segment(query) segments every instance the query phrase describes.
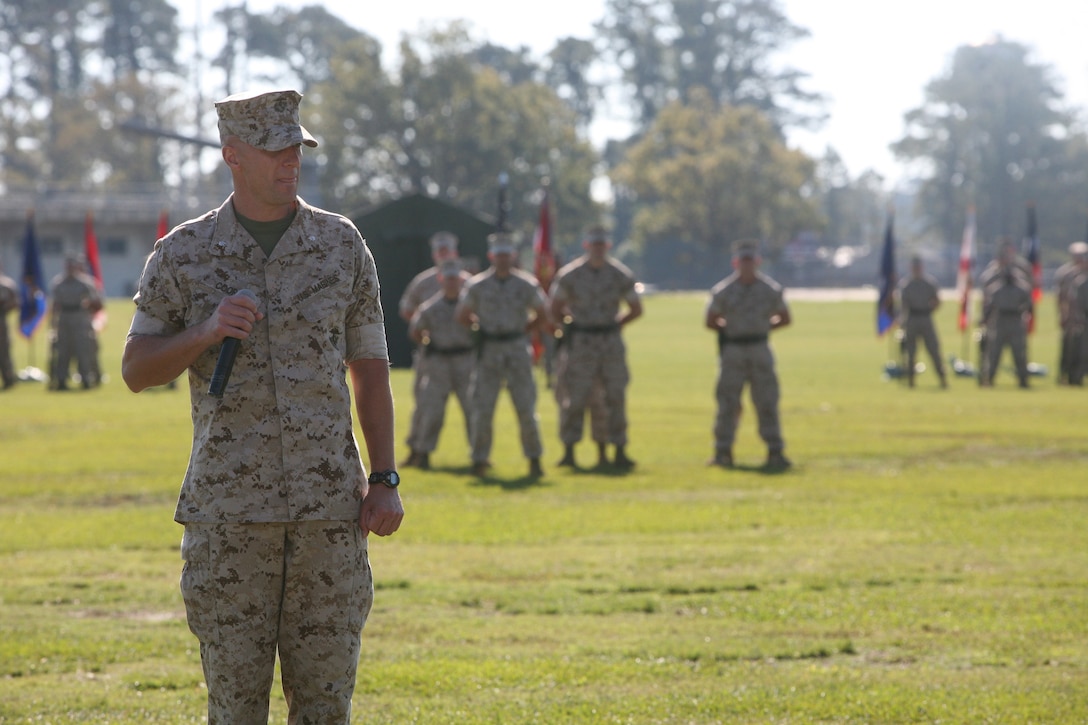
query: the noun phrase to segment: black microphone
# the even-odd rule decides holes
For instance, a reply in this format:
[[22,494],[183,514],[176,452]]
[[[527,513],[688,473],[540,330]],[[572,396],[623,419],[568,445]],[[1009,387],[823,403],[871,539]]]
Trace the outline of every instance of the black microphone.
[[[240,340],[232,337],[226,337],[223,341],[217,363],[211,378],[208,393],[210,395],[220,399],[223,395],[240,347]],[[243,289],[235,293],[257,302],[256,294],[247,289]]]

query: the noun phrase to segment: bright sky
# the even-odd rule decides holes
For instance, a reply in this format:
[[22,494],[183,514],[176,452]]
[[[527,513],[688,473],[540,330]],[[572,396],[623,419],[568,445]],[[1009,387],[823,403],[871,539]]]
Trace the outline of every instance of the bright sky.
[[[886,147],[903,134],[902,114],[921,104],[925,85],[944,71],[956,47],[983,42],[998,35],[1033,49],[1032,61],[1051,66],[1068,103],[1088,112],[1088,43],[1085,39],[1088,5],[1074,0],[1033,0],[1029,2],[1002,2],[998,0],[914,0],[910,2],[875,2],[871,0],[778,0],[788,19],[812,33],[783,54],[782,62],[810,74],[807,89],[827,95],[829,120],[819,132],[793,134],[790,142],[817,156],[830,146],[837,150],[854,176],[871,167],[895,183],[903,173]],[[590,37],[593,23],[603,17],[605,0],[554,0],[548,3],[497,2],[493,0],[416,0],[389,4],[351,0],[324,0],[329,12],[379,39],[388,52],[394,50],[402,33],[415,33],[425,24],[456,19],[468,19],[478,38],[508,47],[527,46],[537,55],[545,53],[560,36]],[[190,28],[198,13],[209,19],[214,10],[235,0],[171,0],[180,9],[182,25]],[[278,5],[301,7],[321,0],[248,0],[249,10],[262,13]],[[594,132],[595,137],[618,136],[617,119],[604,118]]]

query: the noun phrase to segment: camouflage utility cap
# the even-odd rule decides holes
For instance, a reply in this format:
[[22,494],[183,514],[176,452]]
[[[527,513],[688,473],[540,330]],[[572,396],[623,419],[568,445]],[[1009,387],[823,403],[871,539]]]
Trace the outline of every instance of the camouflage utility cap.
[[439,267],[439,275],[443,278],[454,277],[459,276],[462,268],[459,260],[455,259],[448,259],[443,261]]
[[739,259],[753,259],[758,257],[758,246],[756,242],[752,240],[740,240],[734,244],[733,249],[734,256]]
[[503,232],[489,234],[488,243],[489,252],[495,254],[503,254],[501,253],[513,254],[516,248],[513,240],[510,234]]
[[436,251],[440,249],[457,250],[458,244],[458,238],[450,232],[446,231],[441,231],[434,234],[430,239],[431,250]]
[[245,93],[235,94],[215,103],[219,119],[218,124],[221,140],[225,141],[230,136],[235,136],[250,146],[268,151],[278,151],[300,143],[314,148],[319,144],[310,133],[299,123],[299,102],[303,96],[294,90],[283,90],[264,93]]
[[591,243],[606,243],[610,241],[608,230],[602,226],[595,226],[586,231],[585,241]]

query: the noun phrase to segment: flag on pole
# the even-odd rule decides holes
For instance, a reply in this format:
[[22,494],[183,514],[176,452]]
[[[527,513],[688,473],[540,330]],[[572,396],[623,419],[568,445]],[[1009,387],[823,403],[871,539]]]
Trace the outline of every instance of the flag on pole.
[[[1032,281],[1032,302],[1036,307],[1042,300],[1042,276],[1040,246],[1040,241],[1038,235],[1036,211],[1034,203],[1029,202],[1027,208],[1027,224],[1026,235],[1023,241],[1023,255],[1031,267]],[[1028,323],[1028,333],[1034,332],[1035,324],[1035,314],[1033,310]]]
[[[556,265],[551,240],[551,215],[548,189],[545,187],[540,209],[538,224],[534,234],[533,242],[534,262],[534,273],[545,292],[549,290],[556,271]],[[539,360],[544,351],[543,343],[538,332],[532,336],[534,361]]]
[[976,228],[976,215],[975,208],[973,205],[968,208],[967,217],[962,239],[957,280],[957,294],[960,305],[959,309],[958,328],[960,332],[966,332],[969,322],[969,300],[972,287],[971,270],[973,259]]
[[[90,274],[94,279],[96,288],[100,296],[104,296],[104,283],[101,268],[98,245],[93,222],[93,212],[88,211],[85,218],[85,254]],[[107,313],[104,307],[93,314],[92,325],[97,332],[101,332],[105,327],[107,320]]]
[[45,285],[40,256],[34,228],[34,215],[32,210],[27,216],[27,224],[23,247],[23,267],[19,285],[20,299],[19,329],[21,334],[29,340],[45,315],[46,307]]
[[499,185],[497,202],[496,231],[508,231],[507,213],[509,208],[506,196],[508,187],[509,177],[506,172],[501,172],[498,178]]
[[168,215],[167,211],[164,208],[160,213],[157,231],[157,239],[162,239],[169,232]]
[[877,308],[877,333],[880,337],[893,326],[896,316],[894,294],[896,286],[895,256],[894,245],[894,213],[889,209],[880,267],[879,294]]
[[538,225],[535,231],[533,241],[534,263],[534,272],[541,285],[545,290],[549,289],[556,270],[556,265],[551,240],[551,219],[549,193],[545,188],[540,210]]

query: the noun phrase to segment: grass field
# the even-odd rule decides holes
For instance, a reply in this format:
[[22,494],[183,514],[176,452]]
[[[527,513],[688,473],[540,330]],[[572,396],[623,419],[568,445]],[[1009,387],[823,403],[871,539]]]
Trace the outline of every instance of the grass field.
[[[1006,369],[989,391],[967,378],[953,378],[946,392],[927,371],[914,391],[881,377],[889,345],[873,336],[873,303],[794,301],[794,325],[773,337],[783,389],[782,416],[793,471],[774,476],[757,470],[765,455],[749,405],[735,451],[740,470],[710,469],[715,341],[701,326],[703,294],[654,295],[627,336],[633,377],[629,401],[634,472],[558,469],[555,403],[543,390],[539,409],[547,448],[543,480],[527,480],[508,397],[501,398],[492,478],[470,477],[461,416],[452,406],[432,472],[404,471],[405,524],[395,537],[370,541],[379,595],[366,631],[354,708],[358,723],[1088,723],[1088,441],[1083,424],[1088,391],[1058,387],[1050,374],[1022,392]],[[50,393],[30,382],[0,396],[0,723],[201,723],[205,696],[196,642],[187,628],[178,590],[180,528],[171,519],[190,444],[186,386],[130,394],[119,379],[119,356],[131,304],[116,300],[102,347],[109,383],[90,392]],[[1031,342],[1032,359],[1053,368],[1057,344],[1050,299]],[[395,370],[399,441],[403,441],[411,406],[410,371]],[[950,303],[939,312],[947,353],[963,354]],[[273,693],[273,723],[286,720],[278,685]],[[585,442],[577,451],[588,466],[596,452]],[[15,362],[26,365],[27,345],[18,340]]]

